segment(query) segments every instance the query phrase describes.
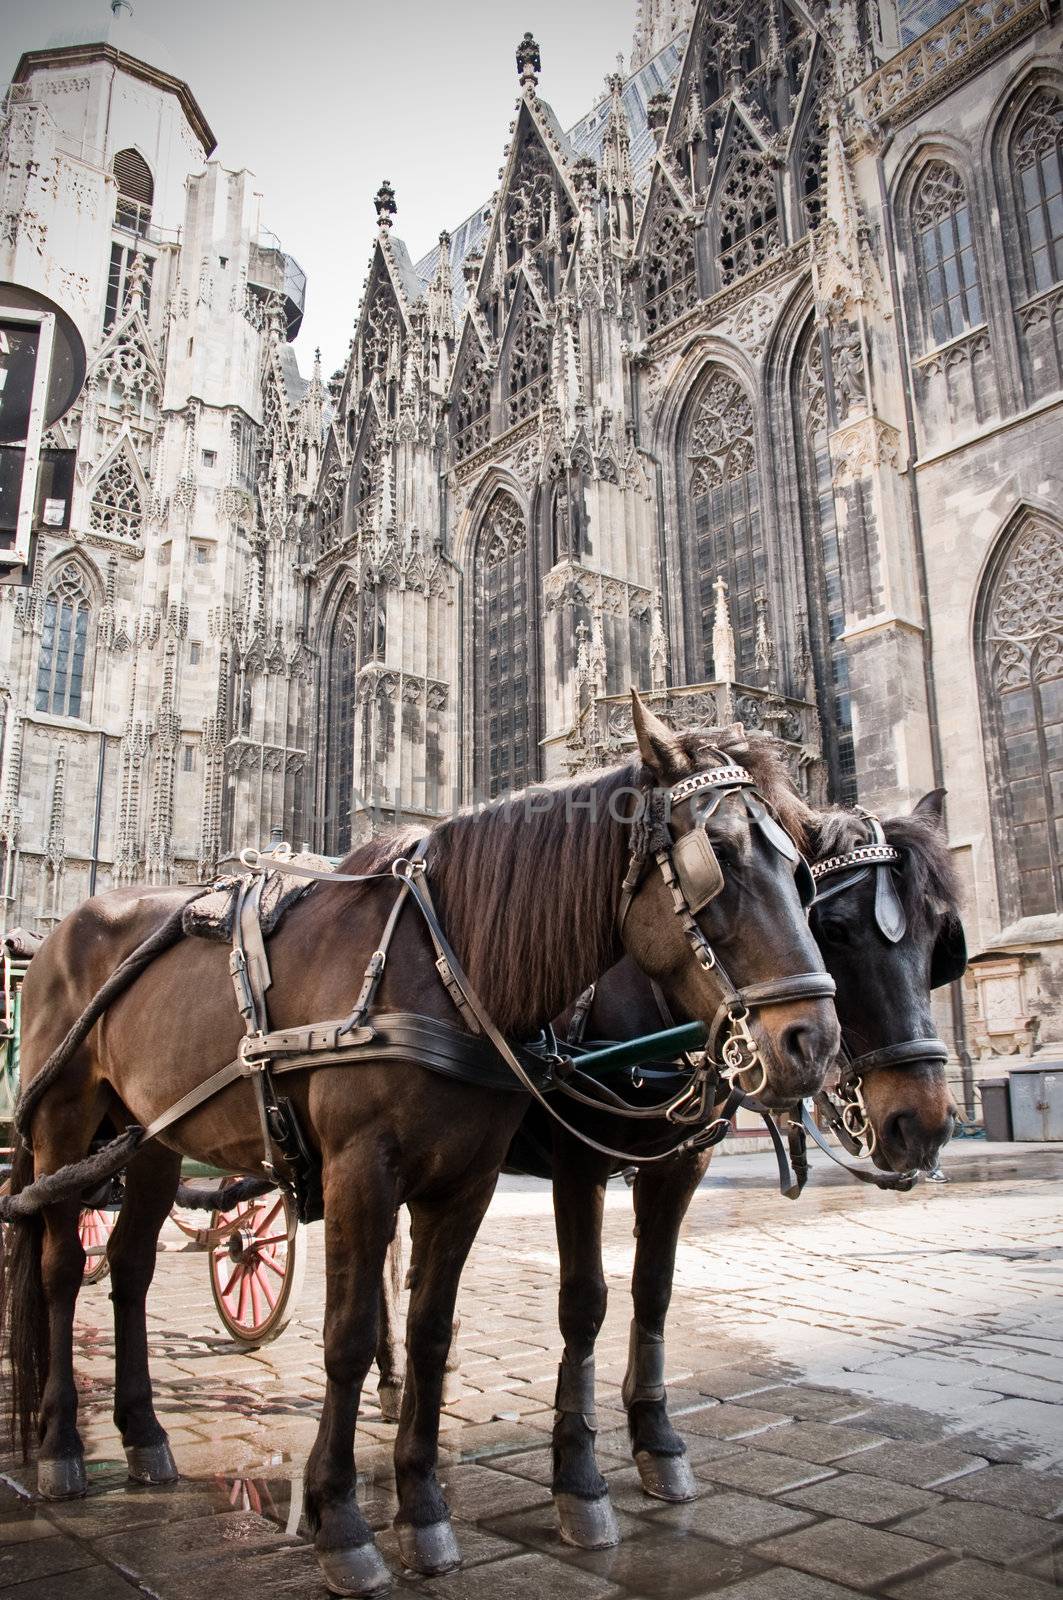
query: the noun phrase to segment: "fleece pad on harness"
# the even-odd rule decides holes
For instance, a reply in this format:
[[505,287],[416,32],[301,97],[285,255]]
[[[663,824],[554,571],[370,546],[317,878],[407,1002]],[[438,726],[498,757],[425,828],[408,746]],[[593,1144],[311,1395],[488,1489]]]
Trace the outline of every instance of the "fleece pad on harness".
[[[245,880],[243,875],[219,877],[207,893],[194,900],[185,908],[182,925],[185,936],[196,936],[230,944],[233,938],[235,909],[240,885]],[[313,882],[287,873],[279,868],[265,873],[259,904],[259,918],[264,936],[268,937],[274,932],[287,911],[313,886]],[[309,852],[290,858],[296,863],[324,872],[333,871],[333,863]]]

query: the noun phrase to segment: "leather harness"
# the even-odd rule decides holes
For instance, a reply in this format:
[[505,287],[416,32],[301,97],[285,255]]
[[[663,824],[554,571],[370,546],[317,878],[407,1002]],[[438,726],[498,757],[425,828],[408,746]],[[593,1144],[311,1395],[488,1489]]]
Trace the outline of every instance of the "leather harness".
[[[754,1093],[762,1091],[768,1077],[748,1022],[752,1011],[797,1000],[834,997],[835,984],[826,972],[808,972],[743,987],[735,985],[696,921],[673,860],[676,845],[668,821],[672,807],[709,796],[710,811],[728,794],[739,793],[750,819],[787,858],[804,867],[796,847],[768,811],[748,772],[721,759],[721,766],[683,780],[669,790],[646,790],[632,825],[632,847],[618,914],[621,928],[647,869],[655,863],[671,895],[673,908],[700,968],[712,977],[721,994],[705,1048],[677,1093],[653,1110],[631,1107],[606,1090],[611,1110],[631,1119],[652,1116],[675,1123],[681,1134],[668,1150],[646,1157],[611,1149],[571,1126],[552,1105],[545,1092],[553,1088],[581,1102],[602,1106],[575,1087],[579,1067],[558,1051],[551,1032],[533,1043],[514,1047],[496,1027],[450,945],[435,910],[427,882],[428,835],[386,872],[351,874],[324,872],[291,860],[289,852],[244,851],[241,860],[251,874],[240,886],[229,967],[245,1032],[237,1058],[191,1090],[144,1129],[145,1139],[158,1135],[230,1085],[247,1077],[254,1087],[264,1148],[263,1170],[274,1182],[292,1188],[292,1178],[274,1166],[274,1145],[279,1145],[289,1167],[305,1166],[310,1158],[290,1107],[277,1095],[273,1079],[284,1073],[342,1064],[414,1059],[429,1068],[485,1087],[528,1093],[573,1136],[612,1159],[643,1164],[669,1159],[683,1150],[708,1147],[726,1136],[736,1111],[749,1100],[736,1081],[739,1074],[760,1066],[762,1078]],[[398,891],[378,945],[370,959],[354,1006],[347,1018],[269,1032],[266,995],[272,980],[257,909],[265,870],[280,864],[286,874],[334,883],[396,880]],[[436,967],[467,1031],[410,1012],[369,1015],[401,912],[410,898],[420,911],[436,953]],[[304,1173],[299,1210],[308,1210],[305,1189],[312,1178]]]

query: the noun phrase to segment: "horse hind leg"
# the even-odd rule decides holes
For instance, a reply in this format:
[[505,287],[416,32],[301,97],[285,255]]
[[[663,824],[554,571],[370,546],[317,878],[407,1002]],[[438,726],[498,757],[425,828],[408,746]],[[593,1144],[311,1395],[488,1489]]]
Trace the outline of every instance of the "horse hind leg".
[[644,1491],[652,1497],[678,1503],[694,1499],[698,1491],[684,1443],[668,1416],[664,1371],[665,1361],[664,1328],[670,1300],[679,1230],[692,1196],[708,1164],[709,1153],[689,1152],[661,1165],[640,1169],[635,1183],[636,1251],[632,1282],[633,1310],[628,1366],[621,1393],[627,1411],[632,1450]]
[[[77,1296],[83,1279],[85,1256],[79,1233],[80,1198],[45,1206],[41,1216],[39,1258],[30,1273],[38,1272],[43,1318],[46,1325],[46,1374],[41,1393],[39,1416],[38,1492],[44,1499],[65,1499],[84,1495],[87,1488],[83,1444],[77,1426],[78,1400],[73,1363],[73,1327]],[[36,1112],[32,1128],[35,1177],[50,1174],[85,1157],[102,1116],[97,1090],[83,1077],[75,1077],[71,1069],[71,1079],[48,1094]]]
[[121,1435],[131,1480],[145,1485],[175,1482],[178,1474],[166,1434],[155,1413],[149,1368],[146,1319],[146,1298],[155,1270],[158,1235],[174,1200],[180,1174],[180,1156],[159,1146],[138,1154],[127,1170],[123,1204],[108,1246],[115,1335],[115,1381],[114,1422]]

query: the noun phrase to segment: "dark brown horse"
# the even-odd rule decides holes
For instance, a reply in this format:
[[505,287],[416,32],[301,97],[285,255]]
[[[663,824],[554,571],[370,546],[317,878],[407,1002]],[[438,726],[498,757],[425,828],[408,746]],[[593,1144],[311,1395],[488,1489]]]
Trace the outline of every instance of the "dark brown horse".
[[[677,736],[635,699],[640,761],[443,824],[426,844],[427,878],[451,942],[495,1024],[511,1038],[529,1037],[626,951],[682,1014],[715,1023],[725,991],[719,966],[692,953],[700,940],[741,987],[824,970],[803,912],[790,861],[752,821],[744,792],[727,792],[706,819],[688,793],[691,778],[720,764],[720,753],[693,735]],[[406,1063],[324,1066],[291,1076],[291,1095],[322,1170],[326,1249],[325,1404],[306,1476],[308,1514],[325,1579],[336,1594],[371,1594],[390,1581],[355,1498],[354,1434],[360,1391],[376,1346],[382,1271],[400,1203],[412,1212],[412,1292],[407,1331],[408,1376],[395,1450],[400,1545],[405,1563],[422,1572],[445,1570],[459,1558],[436,1473],[438,1414],[458,1279],[527,1098],[438,1076],[412,1060]],[[188,891],[124,890],[88,902],[62,923],[32,962],[24,991],[23,1098],[32,1111],[28,1142],[16,1151],[12,1190],[84,1158],[101,1127],[145,1126],[237,1055],[241,1037],[223,948],[193,939],[167,949],[110,1005],[58,1076],[41,1070],[107,979],[188,897]],[[152,1408],[144,1312],[159,1228],[174,1198],[182,1155],[235,1172],[259,1172],[263,1150],[254,1096],[240,1081],[140,1149],[127,1169],[126,1202],[109,1247],[116,1341],[115,1418],[135,1477],[154,1482],[176,1475],[166,1438]],[[83,1264],[76,1195],[16,1221],[5,1269],[16,1409],[27,1432],[39,1415],[39,1487],[50,1496],[82,1493],[85,1482],[73,1368],[73,1316]],[[270,942],[272,1026],[286,1029],[344,1015],[396,896],[393,878],[362,884],[319,884],[296,905]],[[821,994],[753,1007],[748,1020],[771,1100],[784,1105],[818,1089],[839,1042],[837,1019]],[[678,915],[675,897],[632,821],[646,794],[684,781],[689,786],[672,810],[664,856],[701,828],[737,868],[695,920]],[[433,947],[413,908],[399,922],[379,992],[381,1010],[412,1010],[453,1028],[456,1014],[438,976]],[[795,806],[771,754],[752,752],[749,763],[761,794],[786,825]],[[347,871],[387,873],[411,842],[393,837],[353,853]]]
[[[920,800],[912,815],[885,821],[885,839],[900,858],[889,870],[905,915],[900,938],[885,937],[876,918],[877,868],[849,871],[821,881],[841,886],[810,911],[811,925],[837,987],[836,1001],[845,1049],[851,1060],[894,1047],[903,1062],[869,1071],[859,1088],[873,1135],[870,1154],[883,1172],[933,1168],[953,1126],[954,1107],[945,1074],[944,1051],[920,1059],[913,1041],[931,1040],[930,986],[960,975],[964,959],[956,881],[942,823],[942,790]],[[515,1144],[516,1159],[529,1138],[551,1154],[561,1277],[559,1305],[564,1347],[553,1442],[555,1496],[562,1537],[590,1549],[615,1543],[619,1536],[605,1481],[594,1460],[594,1344],[607,1308],[600,1233],[606,1183],[617,1165],[580,1148],[571,1136],[546,1123],[533,1105]],[[713,1152],[689,1151],[668,1162],[638,1168],[633,1194],[636,1222],[631,1351],[623,1391],[634,1458],[647,1494],[668,1500],[690,1499],[695,1489],[682,1440],[669,1419],[664,1381],[664,1333],[680,1226]],[[648,980],[626,958],[597,984],[585,1027],[585,1038],[618,1039],[640,1036],[663,1026],[659,1005]],[[868,843],[868,824],[860,813],[836,811],[807,817],[806,848],[811,862],[842,859]],[[616,1117],[578,1107],[571,1121],[603,1144],[624,1138],[632,1151],[658,1149],[668,1127],[660,1122],[626,1124]],[[652,1081],[640,1098],[652,1096]]]

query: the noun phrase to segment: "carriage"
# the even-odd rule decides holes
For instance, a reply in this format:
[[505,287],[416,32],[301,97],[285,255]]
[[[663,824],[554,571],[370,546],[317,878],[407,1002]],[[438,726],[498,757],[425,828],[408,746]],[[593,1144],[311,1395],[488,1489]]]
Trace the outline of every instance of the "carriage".
[[[301,1293],[307,1249],[292,1197],[279,1189],[220,1209],[202,1211],[176,1204],[170,1214],[169,1239],[162,1243],[162,1251],[193,1251],[205,1254],[211,1295],[221,1324],[237,1348],[253,1349],[280,1336],[294,1315]],[[18,1081],[23,980],[38,938],[18,929],[4,939],[2,949],[3,1010],[0,1019],[0,1181],[5,1177],[9,1153],[5,1131],[10,1125]],[[85,1283],[97,1283],[108,1275],[107,1243],[122,1203],[121,1178],[117,1178],[81,1212],[80,1236],[86,1254]],[[212,1189],[231,1175],[199,1163],[184,1162],[181,1175],[187,1188]]]

